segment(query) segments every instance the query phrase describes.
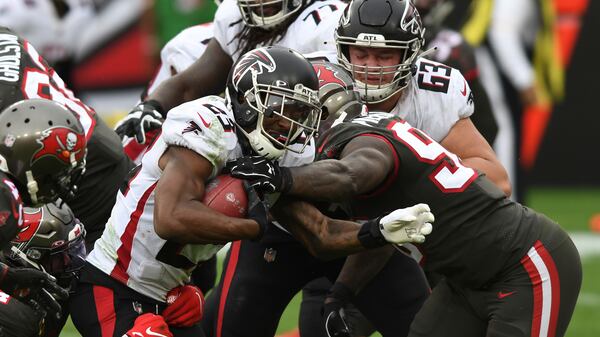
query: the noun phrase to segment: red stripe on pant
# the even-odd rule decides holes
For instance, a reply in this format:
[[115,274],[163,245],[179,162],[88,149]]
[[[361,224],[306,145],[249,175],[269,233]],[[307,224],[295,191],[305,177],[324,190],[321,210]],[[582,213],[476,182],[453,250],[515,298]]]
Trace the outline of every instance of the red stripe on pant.
[[560,304],[560,282],[558,272],[555,264],[551,256],[542,243],[538,240],[530,250],[526,256],[521,259],[522,264],[528,273],[532,283],[533,293],[533,311],[531,333],[531,337],[554,337],[556,332],[556,327]]
[[98,321],[100,325],[101,333],[102,337],[112,337],[114,333],[116,320],[116,314],[114,308],[114,297],[113,290],[105,287],[93,285],[93,292],[94,300],[96,307]]
[[219,302],[216,331],[216,337],[221,337],[222,335],[223,318],[225,306],[228,294],[237,265],[240,251],[241,241],[236,241],[231,243],[231,252],[230,256],[225,272],[223,285]]

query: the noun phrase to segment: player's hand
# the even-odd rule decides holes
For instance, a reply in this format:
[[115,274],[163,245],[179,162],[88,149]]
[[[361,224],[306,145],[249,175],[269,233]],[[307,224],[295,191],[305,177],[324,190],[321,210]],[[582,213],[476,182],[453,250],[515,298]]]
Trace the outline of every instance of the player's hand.
[[266,204],[260,197],[254,187],[252,187],[250,183],[244,180],[243,184],[247,197],[248,201],[247,208],[247,218],[251,219],[258,223],[260,229],[259,233],[255,239],[260,240],[265,232],[270,223],[269,214],[269,210]]
[[163,121],[163,109],[160,104],[160,103],[154,100],[147,100],[149,101],[139,103],[129,114],[119,121],[115,127],[115,132],[122,138],[125,136],[134,137],[138,143],[143,144],[146,142],[146,132],[149,131],[160,128]]
[[428,204],[418,204],[411,207],[396,210],[384,216],[366,222],[362,227],[359,233],[359,239],[364,247],[376,247],[386,243],[386,242],[398,244],[411,243],[421,243],[425,241],[425,236],[432,232],[432,223],[434,220],[434,216],[430,211]]
[[136,318],[134,325],[127,333],[121,337],[173,337],[173,334],[171,333],[167,324],[162,316],[150,313],[146,313]]
[[18,289],[39,289],[44,288],[59,299],[64,299],[68,298],[68,292],[64,289],[56,284],[56,279],[51,275],[43,271],[31,268],[10,267],[4,264],[0,264],[0,287],[9,292],[13,292]]
[[167,308],[161,313],[168,325],[178,327],[190,327],[198,323],[203,318],[204,302],[204,297],[202,292],[198,287],[191,285],[184,285],[173,289],[167,293]]
[[351,326],[347,323],[346,314],[344,308],[351,299],[353,295],[350,289],[340,282],[336,282],[330,289],[324,302],[323,313],[325,328],[329,337],[351,337]]
[[291,189],[293,182],[292,176],[290,170],[284,167],[280,167],[277,161],[272,161],[260,156],[250,156],[246,157],[242,157],[228,164],[230,173],[233,177],[249,181],[252,187],[256,188],[258,192],[269,193],[287,193]]
[[411,207],[399,209],[381,218],[379,222],[380,230],[387,242],[399,244],[412,242],[413,243],[423,243],[425,240],[425,236],[432,232],[432,222],[434,222],[434,216],[430,211],[428,204],[418,204]]

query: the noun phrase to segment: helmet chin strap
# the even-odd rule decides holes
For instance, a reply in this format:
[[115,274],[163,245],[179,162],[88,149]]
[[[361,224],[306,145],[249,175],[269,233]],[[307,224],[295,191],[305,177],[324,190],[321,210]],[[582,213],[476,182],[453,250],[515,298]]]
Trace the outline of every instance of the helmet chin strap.
[[284,154],[285,150],[279,149],[274,146],[261,132],[261,131],[258,127],[249,133],[240,127],[239,128],[242,132],[247,138],[252,148],[257,154],[266,158],[270,160],[275,160],[279,158]]
[[33,176],[32,172],[30,170],[26,171],[27,183],[27,187],[31,200],[33,204],[38,204],[37,196],[37,192],[39,191],[38,185],[36,181]]

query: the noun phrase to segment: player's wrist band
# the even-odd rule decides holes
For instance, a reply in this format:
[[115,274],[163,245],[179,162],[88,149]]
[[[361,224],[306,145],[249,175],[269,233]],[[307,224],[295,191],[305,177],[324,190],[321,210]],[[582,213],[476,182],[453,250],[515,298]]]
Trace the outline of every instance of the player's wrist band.
[[362,225],[358,233],[357,237],[363,247],[368,248],[373,248],[382,246],[388,243],[383,236],[379,228],[380,217],[373,219],[366,222]]

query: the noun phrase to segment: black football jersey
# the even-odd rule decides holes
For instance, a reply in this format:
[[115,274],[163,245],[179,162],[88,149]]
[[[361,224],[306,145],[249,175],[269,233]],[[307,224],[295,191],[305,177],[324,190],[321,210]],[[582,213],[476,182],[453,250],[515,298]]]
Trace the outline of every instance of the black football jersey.
[[60,77],[41,57],[31,44],[17,35],[7,28],[0,27],[0,112],[12,104],[23,99],[34,98],[50,99],[67,107],[76,114],[84,128],[88,144],[86,172],[79,184],[76,199],[68,202],[75,215],[85,224],[89,234],[96,229],[102,230],[110,214],[118,188],[131,165],[125,155],[118,135],[103,122],[92,109],[75,97],[72,91],[67,88]]
[[511,257],[523,255],[535,236],[536,226],[523,226],[522,222],[529,222],[528,209],[507,199],[502,192],[488,179],[481,172],[461,164],[460,159],[419,130],[414,128],[403,120],[386,113],[373,113],[368,116],[338,125],[321,136],[318,148],[317,160],[339,157],[345,145],[357,136],[371,136],[386,139],[396,159],[395,169],[378,189],[350,201],[353,217],[358,219],[373,218],[387,212],[421,203],[427,203],[435,217],[433,231],[419,247],[423,255],[425,269],[441,273],[460,282],[478,286],[482,285],[498,272]]
[[21,198],[18,189],[9,176],[2,172],[0,172],[0,250],[5,249],[10,241],[14,239],[19,232],[19,228],[22,222],[22,214],[23,208]]

